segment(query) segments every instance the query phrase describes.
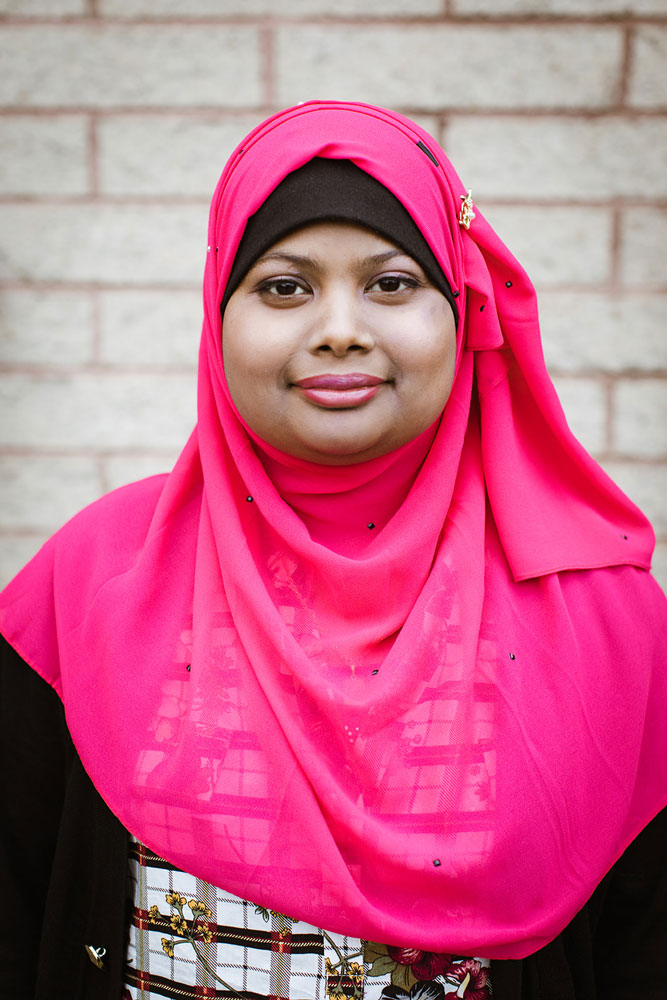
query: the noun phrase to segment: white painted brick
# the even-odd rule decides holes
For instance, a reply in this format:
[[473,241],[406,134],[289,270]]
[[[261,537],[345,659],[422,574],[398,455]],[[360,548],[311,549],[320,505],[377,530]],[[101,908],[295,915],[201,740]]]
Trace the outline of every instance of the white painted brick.
[[87,0],[0,0],[0,13],[10,15],[14,17],[36,17],[47,16],[51,18],[85,14],[87,10]]
[[167,454],[123,454],[106,457],[102,464],[105,490],[109,491],[129,483],[157,474],[169,472],[173,466],[177,455],[176,450]]
[[480,209],[537,285],[543,287],[558,285],[581,286],[605,282],[609,279],[611,267],[611,243],[612,223],[611,214],[604,208],[506,206],[481,204]]
[[631,74],[628,99],[630,104],[647,108],[667,106],[667,74],[664,69],[667,64],[667,28],[654,25],[647,25],[636,28],[631,64]]
[[57,448],[75,452],[82,448],[102,450],[123,448],[142,449],[174,449],[182,447],[196,422],[195,377],[172,373],[149,374],[85,374],[42,376],[12,375],[4,377],[0,391],[0,446],[24,447],[45,449]]
[[623,455],[643,457],[659,457],[667,454],[667,379],[623,379],[616,382],[614,388],[613,431],[613,442],[615,451]]
[[42,457],[0,457],[0,523],[3,529],[9,528],[35,530],[55,530],[78,511],[102,494],[102,483],[93,458],[52,456]]
[[629,119],[615,116],[598,119],[579,119],[568,117],[533,119],[511,117],[454,119],[446,130],[446,149],[465,183],[479,197],[508,197],[526,200],[535,198],[600,199],[621,196],[636,197],[640,192],[658,198],[667,196],[667,120],[651,118]]
[[137,291],[104,292],[100,297],[101,343],[101,361],[106,364],[124,366],[146,365],[153,368],[168,367],[192,369],[196,367],[202,320],[202,297],[200,292],[180,292],[167,290],[163,292]]
[[663,542],[659,542],[656,546],[653,558],[652,568],[652,572],[657,581],[660,585],[665,593],[667,593],[667,543]]
[[592,379],[578,379],[563,377],[553,379],[569,425],[573,432],[588,451],[593,454],[603,451],[605,446],[606,428],[606,400],[604,386]]
[[582,370],[598,370],[603,372],[667,370],[667,296],[630,294],[621,296],[613,296],[600,293],[582,292],[573,295],[568,291],[544,291],[539,298],[541,324],[546,360],[551,369],[567,372]]
[[46,532],[37,533],[27,533],[4,535],[0,533],[0,588],[3,588],[36,553],[52,532]]
[[469,15],[482,14],[497,16],[502,14],[525,15],[542,15],[555,14],[581,16],[589,15],[604,17],[611,14],[665,14],[667,8],[664,0],[451,0],[452,13]]
[[12,280],[89,282],[138,284],[201,283],[206,253],[207,225],[207,206],[202,205],[59,205],[41,206],[26,204],[5,206],[2,211],[3,224],[0,228],[0,278]]
[[613,461],[604,462],[605,470],[623,490],[643,511],[651,522],[657,535],[667,535],[667,466]]
[[98,132],[99,180],[102,193],[117,195],[136,194],[210,197],[226,161],[237,144],[258,122],[258,116],[246,116],[227,119],[203,120],[193,116],[114,116],[101,120]]
[[88,166],[87,123],[82,117],[60,116],[41,118],[30,116],[0,118],[0,146],[2,153],[0,160],[0,195],[60,195],[87,194],[90,189]]
[[322,97],[428,109],[452,107],[456,108],[605,107],[615,100],[621,66],[622,36],[618,27],[549,26],[547,30],[532,26],[374,26],[353,27],[329,25],[282,28],[276,31],[276,71],[278,99],[284,103]]
[[407,5],[405,0],[283,0],[278,4],[273,0],[98,0],[98,6],[104,15],[124,17],[160,17],[175,16],[184,18],[206,16],[230,17],[239,15],[244,17],[259,16],[285,17],[298,16],[354,16],[386,18],[397,15],[420,16],[442,14],[442,0],[413,0]]
[[621,228],[621,246],[620,259],[622,280],[626,285],[651,288],[667,288],[667,209],[655,207],[636,207],[623,213]]
[[43,365],[54,367],[81,365],[90,362],[93,357],[93,307],[89,293],[52,290],[36,291],[32,289],[14,290],[5,289],[0,294],[0,363],[14,365]]
[[100,25],[96,27],[65,23],[56,30],[49,26],[17,25],[5,26],[0,33],[0,104],[37,107],[72,106],[96,107],[169,105],[174,107],[196,105],[213,107],[255,104],[261,100],[259,35],[255,28],[240,26],[163,25],[157,26]]
[[442,127],[439,118],[434,114],[418,114],[411,111],[409,117],[437,140],[441,145],[442,133]]

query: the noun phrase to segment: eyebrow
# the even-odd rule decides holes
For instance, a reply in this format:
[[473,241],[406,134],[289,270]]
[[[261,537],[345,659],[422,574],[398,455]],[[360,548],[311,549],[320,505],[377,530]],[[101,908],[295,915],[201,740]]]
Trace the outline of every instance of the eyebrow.
[[[301,255],[280,251],[273,251],[262,255],[256,260],[251,269],[251,271],[264,262],[277,261],[285,261],[299,267],[307,268],[317,273],[323,271],[322,263],[315,258],[307,255]],[[378,266],[396,257],[406,257],[412,260],[411,256],[401,249],[396,249],[373,255],[355,261],[355,266],[360,270],[370,267]]]

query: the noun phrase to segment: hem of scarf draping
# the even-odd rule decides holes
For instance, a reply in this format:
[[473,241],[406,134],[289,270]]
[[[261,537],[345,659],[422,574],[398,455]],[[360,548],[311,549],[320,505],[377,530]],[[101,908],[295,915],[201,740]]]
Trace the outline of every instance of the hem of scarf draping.
[[[629,828],[631,832],[620,841],[621,846],[617,853],[587,899],[583,902],[582,907],[586,904],[597,888],[620,860],[626,851],[643,831],[667,806],[667,791],[665,797],[657,808],[651,808],[648,812],[646,818]],[[565,924],[557,933],[544,939],[544,947],[551,943],[569,924]],[[580,912],[581,906],[571,916],[570,921]],[[536,952],[532,952],[522,957],[528,957]]]
[[[516,960],[522,960],[536,954],[555,940],[568,927],[571,922],[592,897],[596,890],[610,873],[626,851],[643,831],[667,806],[667,796],[657,808],[649,810],[647,817],[642,821],[630,828],[632,831],[631,835],[625,836],[618,842],[622,845],[604,873],[585,899],[581,900],[569,917],[566,923],[553,933],[545,934],[536,926],[526,926],[524,938],[530,938],[534,941],[540,940],[539,946],[525,953],[491,957],[491,961]],[[491,949],[495,951],[495,946]]]
[[579,564],[571,562],[556,567],[550,566],[520,574],[512,574],[512,578],[517,583],[546,576],[567,572],[576,572],[590,570],[609,569],[616,567],[629,566],[650,573],[651,569],[651,561],[641,561],[637,558],[627,557],[626,559],[612,558],[594,563],[588,560]]

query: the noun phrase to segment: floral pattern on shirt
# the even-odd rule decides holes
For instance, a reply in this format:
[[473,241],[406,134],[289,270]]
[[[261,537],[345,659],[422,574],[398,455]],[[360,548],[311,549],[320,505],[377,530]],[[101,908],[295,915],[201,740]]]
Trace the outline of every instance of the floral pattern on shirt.
[[[172,933],[171,937],[161,937],[162,950],[168,957],[173,958],[176,946],[180,944],[190,944],[198,960],[211,976],[226,988],[234,992],[233,988],[218,976],[198,947],[198,943],[210,944],[216,925],[208,925],[207,920],[212,916],[212,912],[202,900],[196,899],[187,900],[186,896],[174,890],[165,894],[165,899],[173,911],[166,918]],[[158,924],[166,919],[155,903],[148,911],[149,924]],[[190,910],[191,917],[186,916],[185,907]]]
[[[360,950],[343,952],[329,933],[320,929],[321,935],[337,960],[325,957],[326,989],[328,1000],[363,1000],[366,979],[387,980],[382,987],[381,1000],[444,1000],[448,997],[469,1000],[491,1000],[492,992],[488,961],[446,953],[438,953],[407,947],[402,948],[359,940]],[[172,959],[177,947],[184,944],[192,948],[197,960],[211,977],[237,997],[243,993],[221,978],[208,961],[205,952],[215,932],[215,923],[208,923],[213,913],[201,899],[189,899],[177,889],[164,895],[171,912],[164,915],[156,904],[152,905],[148,912],[149,923],[170,935],[161,937],[162,951]],[[292,933],[292,926],[300,921],[257,905],[254,910],[266,923],[270,920],[277,922],[280,937],[288,940]]]
[[364,960],[368,977],[389,978],[391,983],[382,990],[382,1000],[444,1000],[445,996],[477,1000],[490,1000],[492,995],[488,964],[482,960],[445,953],[436,953],[407,947],[401,948],[366,942],[364,948]]

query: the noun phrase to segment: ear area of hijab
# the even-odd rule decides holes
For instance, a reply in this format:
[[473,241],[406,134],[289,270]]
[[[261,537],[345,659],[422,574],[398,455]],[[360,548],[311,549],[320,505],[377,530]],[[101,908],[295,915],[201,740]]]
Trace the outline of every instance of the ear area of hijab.
[[463,240],[466,295],[465,319],[466,338],[465,347],[469,350],[482,351],[495,350],[504,347],[504,339],[499,320],[491,275],[482,253],[475,243],[466,235]]

